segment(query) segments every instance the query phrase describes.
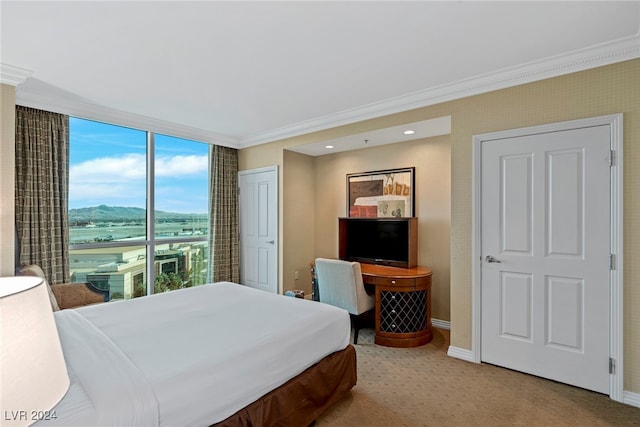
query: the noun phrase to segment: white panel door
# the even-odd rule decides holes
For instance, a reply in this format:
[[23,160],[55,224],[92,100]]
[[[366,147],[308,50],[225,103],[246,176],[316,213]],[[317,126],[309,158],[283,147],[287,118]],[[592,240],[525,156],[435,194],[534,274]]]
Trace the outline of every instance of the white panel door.
[[278,245],[277,216],[278,194],[277,168],[270,168],[239,172],[240,264],[240,282],[244,285],[274,293],[278,293]]
[[609,369],[610,171],[609,163],[610,143],[610,126],[596,126],[584,128],[486,141],[482,142],[481,187],[481,226],[482,256],[481,279],[481,360],[487,362],[600,392],[609,394]]

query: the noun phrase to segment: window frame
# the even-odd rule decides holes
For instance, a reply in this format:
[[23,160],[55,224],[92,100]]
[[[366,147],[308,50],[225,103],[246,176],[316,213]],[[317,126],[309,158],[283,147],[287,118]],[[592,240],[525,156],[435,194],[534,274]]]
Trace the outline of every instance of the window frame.
[[[210,245],[210,213],[207,209],[208,225],[208,233],[200,236],[182,236],[178,239],[174,238],[157,238],[155,234],[155,140],[156,132],[92,119],[87,119],[73,115],[73,119],[91,121],[102,124],[123,127],[141,131],[146,133],[146,208],[146,237],[133,240],[69,244],[68,248],[69,252],[76,250],[84,250],[114,248],[126,247],[145,246],[146,263],[145,267],[146,283],[146,295],[153,295],[156,276],[155,267],[155,253],[156,247],[167,244],[204,242]],[[208,145],[208,154],[209,158],[208,173],[209,178],[211,171],[211,144],[205,142],[192,140],[181,137],[177,138]],[[211,196],[210,179],[208,179],[208,192],[209,206]],[[207,278],[211,276],[210,267],[207,262]]]

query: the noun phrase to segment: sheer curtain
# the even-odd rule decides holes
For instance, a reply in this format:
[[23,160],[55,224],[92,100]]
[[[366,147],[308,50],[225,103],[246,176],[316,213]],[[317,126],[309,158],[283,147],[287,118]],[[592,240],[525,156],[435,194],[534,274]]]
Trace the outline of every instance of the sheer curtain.
[[40,266],[51,284],[67,282],[69,278],[68,229],[68,175],[69,153],[69,117],[64,115],[20,106],[16,106],[16,228],[18,240],[19,259],[20,265],[35,264]]
[[239,282],[239,248],[238,219],[238,158],[236,149],[214,145],[210,150],[211,165],[210,172],[210,253],[209,265],[210,281],[224,281]]

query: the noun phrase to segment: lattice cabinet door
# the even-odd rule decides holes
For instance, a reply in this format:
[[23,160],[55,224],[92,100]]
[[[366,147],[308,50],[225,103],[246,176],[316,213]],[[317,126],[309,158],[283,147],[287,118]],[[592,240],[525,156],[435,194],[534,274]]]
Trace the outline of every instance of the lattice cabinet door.
[[420,290],[408,292],[381,291],[380,295],[381,301],[380,326],[381,332],[402,333],[411,333],[423,331],[427,328],[427,290]]
[[376,282],[376,302],[379,315],[376,320],[376,335],[375,340],[376,344],[398,347],[411,347],[425,344],[431,340],[432,336],[431,323],[430,296],[431,275],[424,277],[402,279],[394,278],[384,279],[378,278]]

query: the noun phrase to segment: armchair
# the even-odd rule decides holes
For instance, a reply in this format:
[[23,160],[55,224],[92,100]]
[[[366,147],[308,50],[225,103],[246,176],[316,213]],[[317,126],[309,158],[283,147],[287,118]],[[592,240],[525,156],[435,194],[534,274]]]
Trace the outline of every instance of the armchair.
[[[55,311],[62,309],[76,308],[87,305],[105,302],[109,300],[109,293],[96,288],[89,283],[70,283],[49,285],[47,281],[52,308]],[[36,276],[45,279],[43,270],[37,265],[31,265],[21,266],[20,275]]]

